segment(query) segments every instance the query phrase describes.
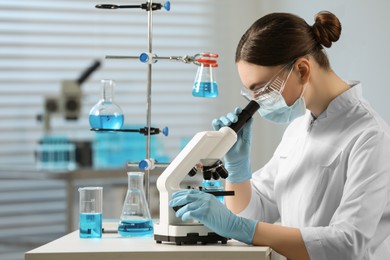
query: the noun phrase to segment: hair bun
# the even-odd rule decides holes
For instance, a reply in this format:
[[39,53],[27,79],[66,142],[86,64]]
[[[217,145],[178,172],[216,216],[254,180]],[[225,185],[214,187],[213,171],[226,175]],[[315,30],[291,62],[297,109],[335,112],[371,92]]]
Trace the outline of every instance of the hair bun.
[[341,33],[341,24],[339,20],[333,13],[327,11],[323,11],[318,13],[315,17],[315,22],[312,27],[313,34],[318,43],[328,48],[332,46],[332,42],[336,42],[339,38]]

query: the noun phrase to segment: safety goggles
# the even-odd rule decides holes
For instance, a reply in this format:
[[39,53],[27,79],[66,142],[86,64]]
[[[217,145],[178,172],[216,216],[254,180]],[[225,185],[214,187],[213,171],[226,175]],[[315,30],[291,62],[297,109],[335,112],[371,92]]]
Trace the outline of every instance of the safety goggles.
[[249,89],[242,85],[241,91],[241,95],[250,101],[250,100],[254,100],[260,102],[278,93],[282,93],[286,83],[292,71],[294,66],[295,60],[292,62],[287,64],[278,71],[275,76],[274,76],[266,83],[262,85],[257,86],[253,89]]

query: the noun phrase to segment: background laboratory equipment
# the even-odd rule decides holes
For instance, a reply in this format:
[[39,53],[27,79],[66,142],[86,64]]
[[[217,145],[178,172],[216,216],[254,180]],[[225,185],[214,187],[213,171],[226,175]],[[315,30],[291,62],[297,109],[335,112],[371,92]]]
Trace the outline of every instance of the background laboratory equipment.
[[[125,167],[128,163],[139,164],[138,162],[145,160],[145,154],[146,150],[145,143],[145,137],[137,135],[130,131],[131,130],[137,131],[138,125],[125,125],[119,130],[115,131],[115,134],[107,134],[107,132],[96,131],[92,145],[93,155],[93,167],[96,169],[114,169],[120,167]],[[166,163],[170,160],[164,151],[164,145],[160,137],[154,134],[151,138],[151,157],[160,163]]]
[[128,190],[125,198],[118,228],[118,233],[124,237],[145,236],[152,236],[153,232],[153,224],[151,218],[149,208],[146,199],[143,187],[144,172],[128,172]]
[[218,54],[206,53],[202,53],[200,58],[196,59],[199,64],[192,91],[192,95],[196,97],[214,98],[218,96],[218,85],[214,76],[213,72],[214,68],[218,67],[216,58],[218,58]]
[[73,170],[77,167],[76,158],[76,146],[65,136],[46,135],[39,141],[39,145],[36,149],[36,161],[38,169],[53,170]]
[[79,193],[79,207],[80,213],[79,234],[80,238],[102,238],[102,225],[103,193],[103,187],[85,187],[78,189]]
[[51,117],[56,114],[61,114],[64,118],[69,121],[74,121],[78,120],[81,115],[82,99],[82,90],[81,88],[83,84],[90,76],[90,75],[100,67],[101,63],[99,60],[95,60],[92,65],[87,68],[79,77],[77,80],[63,80],[61,83],[61,91],[58,96],[54,96],[50,95],[45,97],[43,104],[44,112],[37,115],[37,120],[43,122],[43,125],[45,134],[49,134],[52,130],[51,123]]
[[[169,12],[170,8],[170,2],[168,1],[163,4],[157,3],[153,3],[153,0],[149,0],[144,4],[138,6],[130,5],[121,5],[105,4],[101,4],[94,6],[97,8],[107,9],[128,8],[139,8],[143,9],[147,11],[148,23],[148,33],[147,31],[148,39],[148,44],[147,53],[153,53],[152,48],[152,31],[153,11],[164,9]],[[146,159],[150,159],[151,141],[151,136],[150,132],[151,128],[151,111],[152,77],[152,64],[148,64],[147,71],[147,78],[146,82],[147,87],[146,102],[146,117],[147,129],[148,129],[146,137]],[[145,177],[145,186],[147,202],[148,203],[150,202],[149,181],[149,176],[150,170],[147,170],[147,173]],[[117,58],[124,58],[122,57],[114,57]]]
[[[40,139],[34,152],[36,164],[38,169],[53,170],[73,170],[80,166],[85,166],[85,162],[89,161],[85,156],[85,150],[79,154],[79,149],[81,144],[81,140],[77,143],[69,138],[64,134],[55,134],[55,129],[52,128],[51,124],[52,116],[61,114],[66,121],[77,121],[81,115],[82,99],[82,85],[89,78],[91,74],[99,68],[101,63],[99,60],[95,60],[92,65],[87,68],[79,77],[77,80],[63,80],[61,83],[61,92],[56,96],[50,95],[46,96],[43,105],[44,112],[37,115],[37,120],[43,122],[44,135]],[[77,160],[81,158],[83,162]]]
[[[140,169],[147,171],[145,178],[145,190],[147,202],[149,206],[150,201],[149,182],[150,170],[155,166],[166,167],[155,160],[154,166],[150,162],[154,159],[150,157],[151,153],[151,111],[152,65],[161,59],[168,60],[174,60],[181,61],[185,63],[193,63],[202,68],[198,74],[196,82],[200,83],[195,85],[194,95],[200,97],[215,97],[218,95],[217,86],[212,72],[212,68],[217,66],[216,58],[218,58],[218,54],[208,53],[197,54],[192,57],[188,56],[164,57],[159,56],[153,53],[152,48],[152,21],[153,11],[164,9],[168,11],[170,10],[170,2],[168,1],[163,4],[158,3],[148,0],[145,4],[139,5],[126,5],[104,4],[99,4],[94,7],[101,9],[115,9],[138,8],[145,9],[148,13],[148,47],[146,51],[137,56],[105,56],[109,59],[136,59],[147,65],[147,77],[146,110],[147,135],[146,136],[146,158],[138,164]],[[124,129],[117,129],[116,131],[121,131]],[[127,165],[132,166],[132,162]],[[91,129],[96,131],[100,129]]]
[[91,128],[96,129],[120,129],[122,126],[124,121],[124,117],[123,113],[121,109],[118,105],[114,103],[113,98],[114,100],[114,94],[115,80],[105,79],[101,81],[101,91],[102,99],[98,101],[98,103],[94,105],[90,111],[89,116],[89,121]]

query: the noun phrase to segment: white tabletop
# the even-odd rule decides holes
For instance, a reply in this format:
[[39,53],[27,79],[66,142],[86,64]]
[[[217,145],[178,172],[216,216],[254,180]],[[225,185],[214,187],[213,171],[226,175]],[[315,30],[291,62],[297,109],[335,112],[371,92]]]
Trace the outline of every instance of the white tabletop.
[[189,245],[184,245],[178,246],[173,243],[167,243],[157,244],[152,237],[136,238],[122,238],[118,233],[110,234],[103,234],[102,239],[80,239],[78,230],[67,235],[35,249],[30,251],[25,254],[25,260],[79,260],[104,260],[111,259],[120,260],[124,259],[161,260],[184,259],[188,260],[193,259],[233,260],[242,259],[246,259],[266,260],[270,259],[271,249],[266,247],[249,246],[240,242],[229,240],[227,244]]

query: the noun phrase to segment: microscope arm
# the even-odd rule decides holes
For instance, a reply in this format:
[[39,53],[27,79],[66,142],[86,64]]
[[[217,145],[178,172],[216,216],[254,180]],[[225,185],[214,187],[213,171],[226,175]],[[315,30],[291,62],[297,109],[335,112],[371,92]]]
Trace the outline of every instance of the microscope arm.
[[229,127],[223,127],[218,131],[206,131],[197,133],[166,169],[160,176],[157,181],[157,187],[160,193],[160,225],[178,224],[180,220],[175,217],[174,211],[168,204],[173,192],[180,190],[180,184],[193,167],[202,160],[207,159],[205,162],[212,164],[224,156],[234,144],[236,142],[237,136],[236,132]]

